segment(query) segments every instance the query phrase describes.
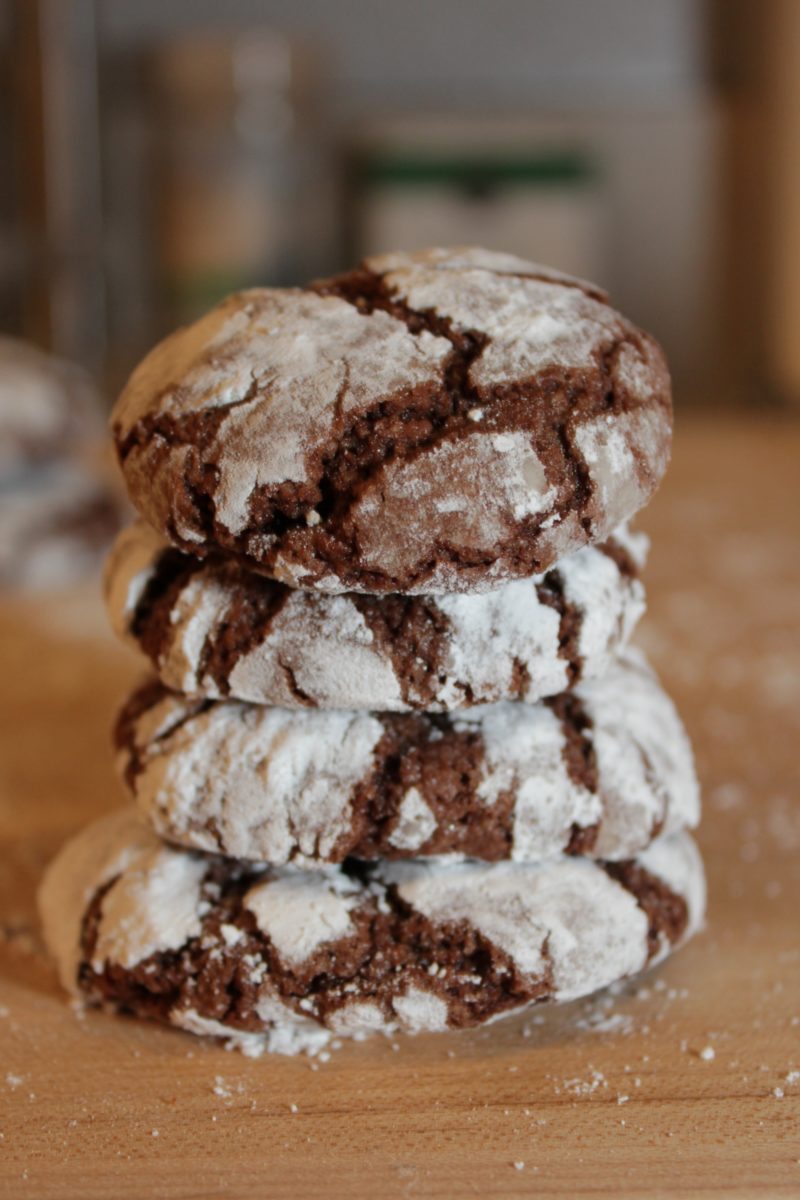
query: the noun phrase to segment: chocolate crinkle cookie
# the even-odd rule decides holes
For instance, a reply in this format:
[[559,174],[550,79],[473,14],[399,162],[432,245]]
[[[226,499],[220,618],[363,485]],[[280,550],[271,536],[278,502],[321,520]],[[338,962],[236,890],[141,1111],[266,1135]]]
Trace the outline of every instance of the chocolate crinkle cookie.
[[532,702],[601,675],[629,637],[644,608],[644,592],[639,576],[648,542],[621,527],[605,542],[576,551],[541,576],[511,581],[488,593],[427,596],[331,594],[293,589],[218,556],[202,560],[175,549],[140,521],[120,534],[106,567],[106,600],[111,623],[116,633],[145,653],[166,685],[191,697],[231,698],[290,707],[448,711],[508,698]]
[[201,557],[220,550],[291,586],[322,591],[421,594],[485,590],[547,571],[555,561],[589,543],[601,542],[648,501],[667,467],[671,430],[670,384],[658,344],[614,311],[602,290],[506,254],[470,248],[379,255],[348,273],[303,289],[255,289],[232,296],[201,320],[162,342],[136,370],[114,410],[112,430],[132,501],[147,521],[177,547]]
[[702,863],[687,833],[660,840],[637,858],[614,864],[564,857],[543,864],[415,862],[366,867],[358,864],[309,872],[256,867],[167,847],[125,809],[91,825],[65,847],[44,880],[39,896],[45,934],[66,988],[81,997],[196,1032],[226,1037],[252,1052],[267,1049],[288,1052],[319,1049],[330,1036],[429,1031],[475,1026],[544,1000],[571,1000],[626,977],[668,954],[701,924],[705,899]]
[[640,656],[630,652],[598,680],[536,705],[503,702],[445,715],[284,709],[233,702],[190,701],[154,682],[134,693],[119,718],[116,735],[120,768],[143,813],[161,837],[190,847],[276,864],[338,863],[350,856],[371,860],[458,853],[479,859],[533,861],[566,852],[607,859],[624,859],[646,848],[655,837],[697,823],[699,796],[690,745],[672,704]]

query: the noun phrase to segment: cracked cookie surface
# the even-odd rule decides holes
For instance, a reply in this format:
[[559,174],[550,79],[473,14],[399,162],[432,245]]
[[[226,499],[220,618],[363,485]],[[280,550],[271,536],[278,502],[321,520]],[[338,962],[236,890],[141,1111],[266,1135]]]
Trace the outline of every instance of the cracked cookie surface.
[[457,853],[484,860],[538,861],[566,851],[615,861],[639,852],[660,834],[696,824],[700,802],[691,749],[673,705],[639,655],[630,652],[597,680],[535,705],[504,702],[441,715],[274,708],[234,701],[190,701],[154,681],[133,694],[119,717],[116,734],[119,766],[132,793],[154,829],[168,841],[244,859],[310,865],[354,857],[367,860]]
[[178,547],[200,556],[221,550],[292,586],[330,591],[418,594],[483,590],[546,571],[556,560],[590,542],[601,541],[650,499],[666,468],[672,429],[668,372],[657,344],[613,310],[601,290],[510,256],[472,248],[379,256],[356,270],[306,289],[249,291],[230,297],[199,322],[164,341],[137,368],[114,410],[113,425],[118,454],[133,502],[147,521]]
[[373,596],[357,593],[334,595],[293,589],[219,557],[202,560],[173,548],[141,521],[120,534],[106,566],[106,603],[114,631],[146,653],[165,685],[192,697],[231,698],[290,707],[447,711],[505,699],[533,702],[603,674],[616,650],[625,645],[644,608],[644,591],[637,575],[645,560],[646,538],[620,529],[606,542],[577,551],[540,576],[510,582],[487,594],[438,596]]
[[685,833],[661,840],[636,859],[614,865],[562,857],[546,864],[409,862],[368,867],[358,863],[311,872],[255,867],[166,847],[126,809],[92,824],[63,849],[44,879],[39,898],[45,934],[66,988],[87,999],[196,1032],[235,1038],[246,1048],[260,1035],[267,1049],[289,1052],[318,1048],[329,1037],[401,1030],[420,1032],[475,1026],[540,1001],[573,999],[636,973],[664,956],[694,932],[702,921],[705,900],[702,861]]

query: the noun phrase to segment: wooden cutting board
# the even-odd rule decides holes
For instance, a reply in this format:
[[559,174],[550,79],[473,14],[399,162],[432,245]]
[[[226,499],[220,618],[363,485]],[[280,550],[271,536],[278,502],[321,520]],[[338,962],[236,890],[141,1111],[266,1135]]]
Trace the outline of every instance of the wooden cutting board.
[[800,683],[799,594],[800,430],[795,424],[715,417],[701,422],[683,418],[669,480],[639,523],[654,537],[648,578],[650,609],[640,636],[681,708],[695,742],[707,807],[700,840],[707,862],[711,899],[707,931],[666,966],[617,992],[562,1009],[541,1009],[479,1032],[347,1044],[324,1059],[248,1059],[183,1034],[99,1013],[79,1014],[67,1004],[41,951],[32,896],[43,865],[67,834],[122,800],[107,745],[110,715],[141,666],[109,638],[94,590],[41,599],[7,598],[0,603],[0,1196],[39,1198],[275,1197],[648,1196],[800,1196]]

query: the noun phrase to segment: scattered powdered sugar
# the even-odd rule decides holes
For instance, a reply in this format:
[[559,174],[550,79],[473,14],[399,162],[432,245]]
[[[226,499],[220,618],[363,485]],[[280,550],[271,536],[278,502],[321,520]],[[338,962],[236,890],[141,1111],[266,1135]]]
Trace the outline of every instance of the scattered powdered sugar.
[[576,1021],[576,1028],[600,1034],[619,1034],[625,1036],[629,1035],[634,1029],[634,1019],[629,1014],[597,1011]]

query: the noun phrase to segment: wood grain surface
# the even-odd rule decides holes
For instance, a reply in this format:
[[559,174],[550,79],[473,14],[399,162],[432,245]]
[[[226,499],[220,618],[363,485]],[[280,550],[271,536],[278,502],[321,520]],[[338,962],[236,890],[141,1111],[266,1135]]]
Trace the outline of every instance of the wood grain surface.
[[188,1035],[96,1012],[81,1014],[66,1003],[40,947],[33,898],[43,865],[69,832],[122,800],[107,745],[110,716],[141,665],[109,638],[94,590],[40,598],[5,597],[0,604],[0,1196],[40,1198],[366,1197],[800,1196],[800,802],[797,791],[800,720],[799,592],[800,427],[785,422],[683,419],[668,480],[638,524],[653,535],[647,615],[640,638],[674,694],[694,739],[706,800],[701,840],[710,879],[708,930],[664,967],[619,991],[560,1009],[543,1008],[482,1031],[345,1045],[325,1059],[246,1058]]

